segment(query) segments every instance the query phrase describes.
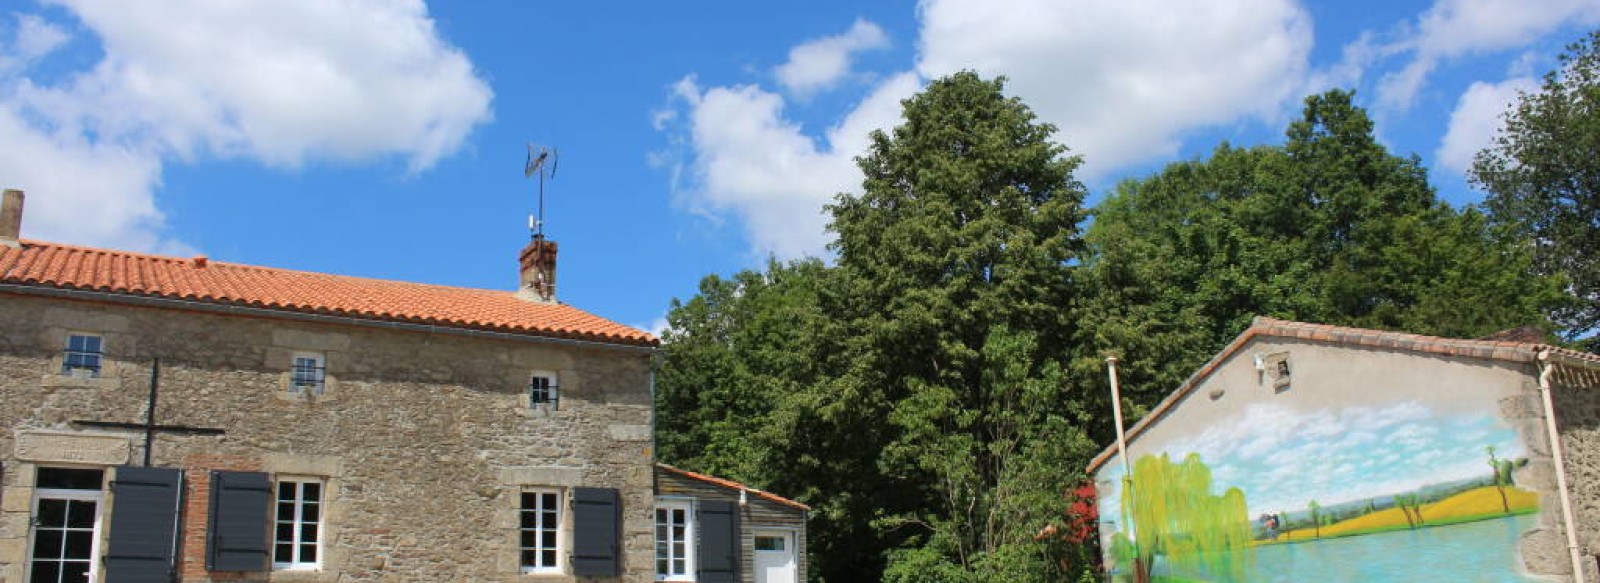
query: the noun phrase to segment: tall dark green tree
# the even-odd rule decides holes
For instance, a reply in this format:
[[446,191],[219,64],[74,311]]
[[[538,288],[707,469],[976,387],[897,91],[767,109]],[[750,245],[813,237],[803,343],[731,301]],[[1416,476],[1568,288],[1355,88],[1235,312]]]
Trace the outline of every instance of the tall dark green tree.
[[1560,59],[1560,68],[1547,74],[1539,91],[1522,94],[1505,116],[1505,124],[1492,147],[1478,153],[1469,175],[1473,183],[1488,193],[1485,204],[1494,220],[1508,228],[1533,247],[1540,271],[1565,277],[1570,300],[1552,313],[1569,339],[1586,339],[1589,350],[1600,349],[1593,335],[1600,331],[1600,30],[1569,46]]
[[1051,139],[1055,127],[1039,122],[1024,104],[1003,94],[1003,82],[964,72],[934,82],[904,103],[904,122],[890,133],[874,132],[868,153],[857,161],[865,176],[862,195],[841,195],[831,208],[841,280],[849,289],[842,311],[850,317],[852,363],[846,379],[853,406],[889,423],[880,429],[878,466],[905,502],[887,508],[877,524],[919,550],[897,553],[894,560],[918,564],[912,573],[891,566],[889,580],[927,580],[927,561],[946,562],[949,572],[977,574],[1020,559],[993,560],[1006,546],[1026,544],[1077,476],[1075,463],[1091,446],[1074,421],[1061,365],[1073,327],[1072,308],[1077,295],[1071,266],[1082,248],[1079,235],[1084,189],[1072,176],[1080,161]]
[[1096,209],[1096,220],[1086,236],[1093,248],[1086,265],[1085,282],[1092,291],[1085,308],[1077,375],[1100,375],[1102,351],[1115,351],[1124,356],[1125,377],[1135,412],[1172,388],[1243,329],[1255,315],[1470,338],[1520,325],[1544,323],[1543,310],[1560,299],[1555,281],[1533,275],[1526,249],[1502,243],[1483,215],[1474,210],[1458,211],[1438,200],[1417,158],[1393,156],[1374,138],[1372,122],[1346,92],[1334,91],[1307,98],[1303,116],[1288,127],[1286,145],[1239,149],[1223,144],[1209,159],[1176,163],[1148,179],[1125,182]]

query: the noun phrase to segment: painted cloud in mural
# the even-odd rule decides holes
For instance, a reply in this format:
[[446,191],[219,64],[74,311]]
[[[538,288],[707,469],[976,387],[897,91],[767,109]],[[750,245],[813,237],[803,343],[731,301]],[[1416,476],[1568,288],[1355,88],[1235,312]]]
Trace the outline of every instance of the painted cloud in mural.
[[[1193,437],[1162,444],[1158,450],[1178,459],[1196,452],[1212,469],[1216,483],[1245,491],[1250,513],[1274,512],[1301,508],[1311,499],[1332,503],[1395,494],[1434,484],[1486,476],[1485,447],[1492,446],[1506,458],[1526,456],[1516,432],[1488,414],[1442,414],[1418,403],[1408,402],[1378,407],[1355,407],[1301,411],[1277,404],[1253,404],[1226,422],[1216,424]],[[1121,465],[1113,463],[1101,469],[1102,483],[1109,482],[1112,491],[1102,493],[1102,511],[1116,516],[1122,473]]]

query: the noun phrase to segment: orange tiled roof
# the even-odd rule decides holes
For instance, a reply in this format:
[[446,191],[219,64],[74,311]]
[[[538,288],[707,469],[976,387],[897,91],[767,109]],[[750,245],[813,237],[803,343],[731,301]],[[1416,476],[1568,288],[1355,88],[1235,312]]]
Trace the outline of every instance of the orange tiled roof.
[[695,480],[734,490],[742,490],[763,499],[799,510],[810,511],[811,507],[802,503],[779,496],[759,489],[751,488],[740,483],[712,476],[689,471],[663,463],[657,462],[656,467],[662,470],[670,472]]
[[[1128,431],[1126,437],[1130,442],[1167,413],[1231,356],[1259,336],[1286,338],[1359,346],[1381,349],[1524,363],[1533,363],[1542,352],[1557,366],[1556,377],[1558,381],[1577,386],[1594,386],[1600,382],[1600,355],[1536,343],[1483,339],[1477,340],[1455,339],[1406,333],[1290,321],[1258,316],[1253,321],[1251,326],[1181,384]],[[1092,459],[1087,470],[1093,473],[1116,453],[1114,444]]]
[[563,304],[541,304],[517,298],[513,292],[420,284],[252,266],[194,258],[179,258],[23,240],[20,248],[0,247],[0,283],[26,286],[101,292],[391,322],[399,322],[647,347],[659,344],[651,334]]

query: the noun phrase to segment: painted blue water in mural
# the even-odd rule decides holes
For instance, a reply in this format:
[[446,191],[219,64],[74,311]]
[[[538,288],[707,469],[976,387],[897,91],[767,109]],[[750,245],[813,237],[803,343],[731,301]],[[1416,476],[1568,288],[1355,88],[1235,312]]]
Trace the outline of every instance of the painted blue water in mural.
[[[1522,574],[1517,567],[1522,562],[1515,554],[1521,535],[1533,526],[1536,517],[1525,515],[1457,525],[1400,531],[1298,544],[1270,545],[1253,549],[1253,559],[1246,568],[1246,581],[1278,583],[1427,583],[1522,583],[1544,581]],[[1159,567],[1155,574],[1164,575]]]

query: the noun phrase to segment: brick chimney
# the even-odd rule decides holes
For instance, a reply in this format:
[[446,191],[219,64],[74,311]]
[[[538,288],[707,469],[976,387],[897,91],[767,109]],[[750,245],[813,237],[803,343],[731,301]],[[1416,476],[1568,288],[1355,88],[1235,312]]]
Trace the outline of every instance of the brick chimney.
[[545,239],[543,234],[533,236],[532,241],[520,252],[520,284],[518,296],[533,301],[544,303],[556,303],[555,295],[557,243]]
[[19,241],[24,199],[24,194],[23,190],[6,189],[0,199],[0,246],[15,248],[21,247]]

